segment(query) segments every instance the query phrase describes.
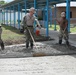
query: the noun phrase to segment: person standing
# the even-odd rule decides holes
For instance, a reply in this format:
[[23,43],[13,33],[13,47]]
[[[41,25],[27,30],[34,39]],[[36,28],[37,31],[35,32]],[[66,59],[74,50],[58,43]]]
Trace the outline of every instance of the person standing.
[[0,41],[1,49],[4,50],[4,44],[1,38],[2,30],[1,24],[0,26]]
[[59,35],[59,44],[62,44],[62,39],[63,37],[66,42],[66,45],[70,45],[69,44],[68,38],[69,39],[68,31],[67,26],[68,28],[68,19],[67,21],[65,12],[62,12],[61,15],[61,19],[59,20],[56,19],[58,23],[60,28]]
[[[29,13],[26,14],[23,19],[23,24],[24,32],[26,36],[26,48],[30,47],[29,46],[30,43],[31,50],[33,48],[34,44],[33,45],[33,40],[30,34],[31,33],[33,37],[34,33],[34,21],[36,21],[37,25],[41,28],[39,21],[37,20],[34,14],[36,12],[34,7],[32,7],[29,9]],[[30,31],[30,32],[29,33],[29,31]]]

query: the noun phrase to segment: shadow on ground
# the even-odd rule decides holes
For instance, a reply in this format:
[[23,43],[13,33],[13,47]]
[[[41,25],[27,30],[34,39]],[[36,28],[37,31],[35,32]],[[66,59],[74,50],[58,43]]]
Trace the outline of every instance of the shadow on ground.
[[51,47],[57,50],[57,53],[53,54],[56,55],[69,55],[76,54],[76,47],[71,45],[70,46],[64,45],[66,44],[58,45],[60,44],[56,44],[51,46]]

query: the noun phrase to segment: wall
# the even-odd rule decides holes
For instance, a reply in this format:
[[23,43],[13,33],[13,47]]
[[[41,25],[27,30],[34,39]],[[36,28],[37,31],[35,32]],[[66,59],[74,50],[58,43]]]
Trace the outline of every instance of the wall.
[[[76,7],[71,7],[70,10],[72,13],[72,18],[70,18],[70,23],[72,24],[76,24]],[[57,18],[60,18],[60,15],[62,11],[66,11],[66,8],[64,7],[57,7]]]

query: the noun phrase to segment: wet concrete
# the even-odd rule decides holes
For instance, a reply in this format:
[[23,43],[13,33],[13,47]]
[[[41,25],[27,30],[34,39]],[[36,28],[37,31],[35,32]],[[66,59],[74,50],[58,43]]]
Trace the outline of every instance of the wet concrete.
[[73,36],[72,37],[70,33],[70,37],[71,36],[69,41],[70,41],[71,46],[69,47],[66,46],[64,40],[62,45],[55,44],[58,42],[57,33],[57,31],[55,34],[51,34],[51,33],[55,33],[51,31],[50,34],[51,37],[55,39],[55,40],[40,42],[36,42],[35,44],[37,45],[33,47],[35,48],[31,50],[30,48],[27,50],[26,51],[25,44],[19,44],[21,45],[17,44],[19,45],[6,46],[4,51],[0,51],[0,75],[18,75],[16,74],[21,75],[76,75],[76,66],[75,68],[76,64],[76,43],[74,37],[75,39],[75,35]]
[[76,64],[76,55],[71,56],[67,55],[65,56],[52,56],[40,57],[36,57],[22,58],[14,58],[0,59],[0,75],[18,75],[16,74],[21,75],[76,75],[76,66],[75,68]]

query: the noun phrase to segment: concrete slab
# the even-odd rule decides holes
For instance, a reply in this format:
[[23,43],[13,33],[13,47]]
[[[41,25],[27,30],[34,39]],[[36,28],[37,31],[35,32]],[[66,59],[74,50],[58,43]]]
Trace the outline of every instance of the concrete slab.
[[64,44],[60,45],[54,43],[56,42],[53,41],[47,41],[43,42],[36,42],[34,48],[32,49],[31,50],[29,46],[29,49],[26,49],[25,44],[18,45],[6,46],[4,51],[0,51],[0,58],[15,58],[28,57],[32,57],[45,56],[51,56],[64,55],[69,55],[76,54],[76,47],[72,46],[68,47]]
[[41,57],[37,57],[23,58],[14,58],[8,59],[10,58],[6,59],[0,59],[0,75],[76,75],[76,55],[71,56],[65,55],[67,56],[51,56]]
[[[76,75],[76,54],[72,55],[64,55],[67,53],[75,53],[76,51],[75,49],[73,50],[74,49],[70,50],[64,50],[67,49],[65,46],[61,46],[61,48],[59,45],[59,48],[55,48],[55,45],[54,44],[58,42],[58,36],[57,38],[58,33],[57,31],[53,32],[54,31],[48,31],[50,32],[50,36],[56,40],[54,41],[48,41],[39,43],[39,45],[37,45],[37,48],[41,46],[43,46],[42,49],[38,49],[38,50],[34,47],[35,48],[34,51],[36,53],[40,53],[38,52],[42,53],[41,52],[45,54],[46,52],[46,54],[50,54],[51,52],[51,54],[58,53],[64,53],[59,56],[53,56],[37,57],[32,57],[33,53],[32,55],[33,52],[29,51],[30,52],[26,51],[24,53],[25,46],[24,44],[20,45],[9,46],[11,47],[8,47],[10,48],[6,47],[6,50],[2,52],[1,50],[0,53],[0,75],[18,75],[16,74],[21,75]],[[70,41],[72,45],[76,46],[75,37],[75,35],[74,35],[70,37]],[[14,58],[14,57],[18,57],[16,58]],[[12,51],[11,49],[12,46]],[[72,37],[72,41],[71,39]],[[14,48],[15,46],[15,50]],[[63,51],[62,49],[63,47]],[[12,59],[11,57],[12,57],[13,57]],[[28,57],[29,56],[31,57]],[[21,58],[22,57],[24,58]]]

